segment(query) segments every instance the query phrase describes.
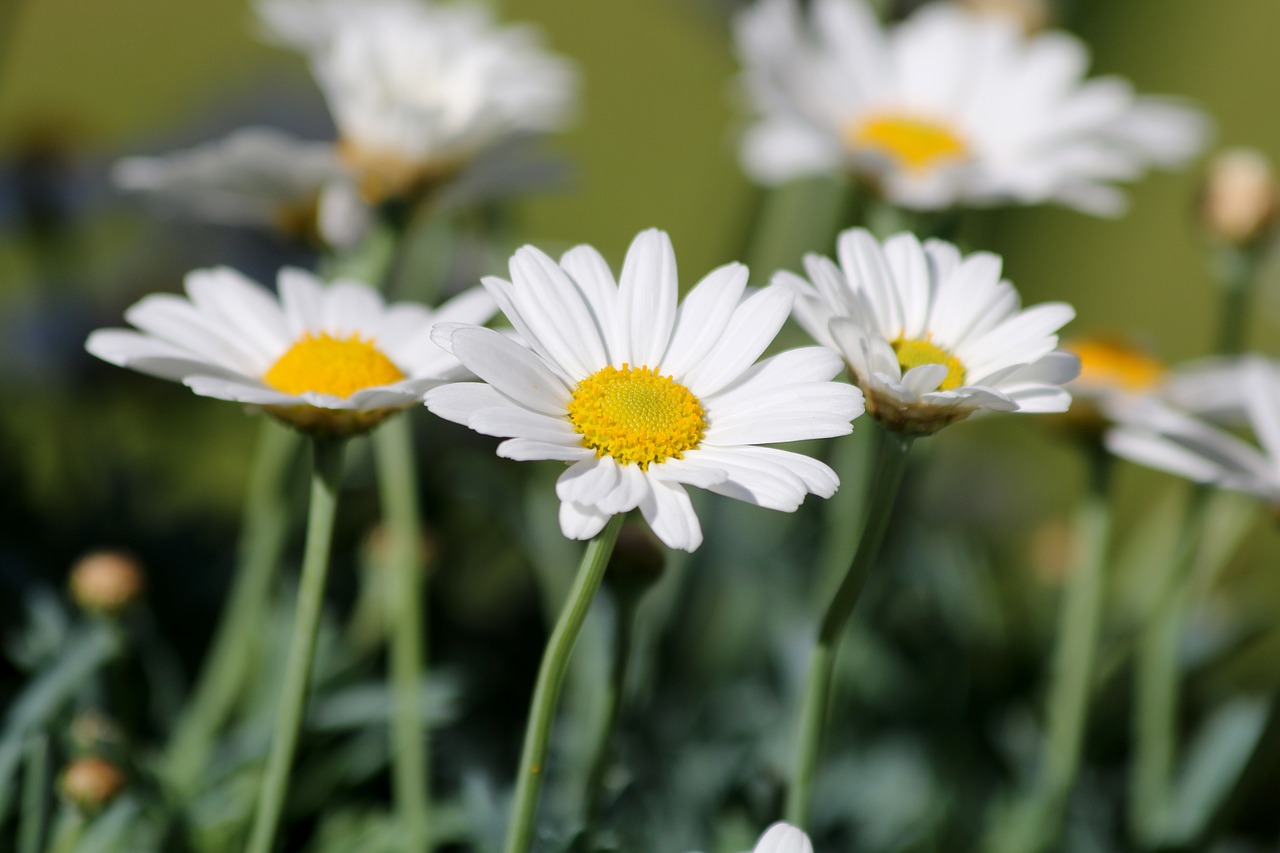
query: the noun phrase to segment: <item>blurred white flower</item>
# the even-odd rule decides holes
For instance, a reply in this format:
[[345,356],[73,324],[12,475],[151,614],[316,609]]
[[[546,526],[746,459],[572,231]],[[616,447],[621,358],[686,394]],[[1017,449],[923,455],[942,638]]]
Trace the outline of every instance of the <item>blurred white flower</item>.
[[618,282],[599,253],[582,245],[565,254],[559,264],[532,246],[519,250],[510,261],[511,282],[491,277],[483,281],[519,334],[520,343],[499,332],[472,326],[443,324],[436,327],[435,339],[488,384],[462,383],[432,389],[425,398],[430,411],[484,434],[508,438],[497,448],[500,456],[518,460],[556,459],[571,464],[557,482],[562,533],[571,539],[596,536],[611,516],[638,508],[657,536],[669,547],[692,551],[703,541],[685,484],[769,508],[793,512],[810,493],[829,498],[839,485],[833,470],[808,456],[763,445],[848,434],[863,408],[862,394],[851,385],[829,381],[842,369],[838,356],[817,346],[793,350],[756,362],[787,319],[793,296],[773,286],[743,298],[748,273],[740,263],[712,270],[679,304],[675,255],[666,233],[654,230],[641,233],[630,247]]
[[1094,214],[1113,215],[1123,210],[1124,198],[1111,182],[1135,179],[1149,166],[1178,166],[1204,145],[1208,122],[1199,112],[1170,100],[1136,96],[1127,82],[1114,76],[1084,81],[1088,51],[1078,39],[1061,31],[1025,36],[1013,22],[943,2],[928,4],[902,23],[885,30],[863,0],[813,0],[807,19],[795,0],[759,0],[737,19],[736,34],[747,91],[758,117],[742,141],[743,166],[756,180],[773,184],[804,175],[852,171],[874,181],[888,202],[911,209],[936,210],[959,206],[1055,202]]
[[1148,398],[1124,409],[1119,424],[1106,435],[1106,445],[1110,451],[1133,462],[1166,471],[1192,480],[1254,495],[1270,506],[1280,506],[1280,368],[1265,359],[1252,358],[1242,361],[1237,376],[1247,422],[1260,447],[1256,447],[1219,428],[1210,425],[1155,398]]
[[368,229],[371,213],[355,198],[346,169],[341,164],[331,143],[303,141],[270,128],[248,127],[219,140],[157,157],[130,157],[117,162],[112,172],[113,181],[122,189],[144,193],[200,219],[222,224],[251,226],[280,232],[292,237],[310,239],[319,236],[334,246],[352,246]]
[[777,822],[770,826],[762,835],[751,853],[813,853],[813,848],[809,838],[804,832],[795,826],[784,822]]
[[126,319],[139,330],[105,329],[92,332],[85,346],[90,353],[114,364],[185,384],[197,394],[261,406],[276,417],[300,429],[317,434],[345,435],[367,430],[391,414],[419,402],[428,388],[469,375],[459,362],[430,340],[431,326],[437,322],[485,322],[497,310],[491,297],[478,287],[463,293],[435,310],[411,303],[385,304],[380,294],[368,285],[342,280],[327,285],[305,271],[287,268],[278,274],[279,298],[232,269],[193,270],[185,279],[187,298],[171,294],[149,294],[125,312]]
[[570,63],[543,50],[536,32],[529,26],[498,27],[482,7],[461,4],[437,5],[391,0],[281,0],[259,4],[260,16],[277,38],[305,49],[339,131],[341,156],[357,175],[365,199],[375,201],[439,181],[457,171],[481,151],[512,135],[544,132],[560,128],[572,113],[576,96],[576,77]]
[[1095,335],[1073,339],[1065,343],[1063,349],[1079,358],[1081,372],[1067,385],[1074,401],[1066,418],[1093,433],[1107,426],[1118,410],[1144,397],[1163,392],[1170,374],[1165,364],[1136,342],[1120,335]]
[[1079,373],[1077,357],[1058,350],[1057,330],[1074,317],[1074,308],[1064,303],[1047,303],[1023,310],[1013,285],[1001,277],[1001,258],[982,251],[963,257],[953,244],[931,239],[922,245],[912,233],[901,233],[882,245],[867,231],[855,228],[843,232],[838,239],[839,265],[813,253],[804,258],[809,280],[788,272],[778,272],[773,281],[798,293],[795,314],[801,325],[819,342],[842,354],[856,383],[865,391],[868,412],[890,428],[926,435],[980,410],[1035,412],[1059,412],[1067,410],[1072,396],[1061,386]]

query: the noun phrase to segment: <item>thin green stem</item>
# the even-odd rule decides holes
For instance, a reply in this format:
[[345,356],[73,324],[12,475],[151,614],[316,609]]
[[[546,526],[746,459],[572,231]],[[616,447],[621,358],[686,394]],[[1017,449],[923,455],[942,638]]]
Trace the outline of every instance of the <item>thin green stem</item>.
[[46,815],[49,803],[48,789],[49,738],[42,730],[28,735],[24,749],[23,785],[22,806],[18,831],[18,850],[22,853],[39,853],[44,849],[43,843]]
[[1222,248],[1217,259],[1217,276],[1223,289],[1223,304],[1219,327],[1216,351],[1224,356],[1235,356],[1244,351],[1250,310],[1256,279],[1256,259],[1254,253],[1248,249]]
[[[601,728],[587,785],[587,803],[584,823],[587,833],[593,833],[603,809],[605,788],[604,780],[613,756],[613,741],[621,714],[631,660],[636,613],[641,595],[632,590],[619,591],[616,601],[615,635],[610,677],[605,703],[604,724]],[[591,850],[589,843],[585,849]]]
[[858,601],[868,575],[877,558],[915,436],[906,433],[886,432],[877,458],[865,523],[857,549],[845,578],[835,593],[822,619],[810,667],[802,706],[793,777],[788,791],[785,812],[787,821],[802,827],[807,823],[811,801],[811,790],[829,702],[837,650],[844,629]]
[[1052,673],[1046,699],[1046,725],[1038,776],[1029,798],[1015,816],[1015,822],[998,849],[1026,853],[1043,849],[1057,833],[1079,770],[1100,635],[1105,571],[1111,516],[1108,497],[1111,459],[1100,446],[1090,448],[1090,485],[1077,514],[1075,562],[1068,576],[1057,628]]
[[388,568],[392,577],[393,603],[393,623],[390,648],[393,700],[391,749],[396,805],[405,835],[405,851],[426,851],[429,821],[428,742],[422,719],[422,695],[426,677],[423,661],[425,642],[423,596],[424,577],[419,516],[418,491],[411,425],[408,416],[400,416],[384,424],[372,437],[384,518],[389,544]]
[[313,654],[321,616],[335,513],[342,471],[344,440],[315,438],[313,442],[313,470],[306,544],[288,660],[266,770],[259,793],[253,827],[247,849],[251,853],[266,853],[271,849],[281,816],[308,691]]
[[302,438],[297,433],[264,417],[246,498],[239,549],[238,570],[200,678],[170,741],[166,760],[168,777],[176,789],[185,794],[198,784],[217,734],[238,702],[261,649],[259,629],[270,602],[270,592],[277,576],[287,532],[288,516],[286,493],[287,478]]
[[504,847],[505,853],[527,853],[533,835],[535,814],[541,788],[549,738],[558,699],[572,649],[599,586],[625,516],[618,513],[586,547],[579,569],[545,649],[538,675],[525,734],[512,814]]

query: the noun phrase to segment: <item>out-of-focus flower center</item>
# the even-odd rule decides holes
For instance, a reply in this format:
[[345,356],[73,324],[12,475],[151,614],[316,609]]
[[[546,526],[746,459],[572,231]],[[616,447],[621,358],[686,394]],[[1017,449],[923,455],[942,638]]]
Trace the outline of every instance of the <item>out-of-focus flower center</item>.
[[705,413],[697,397],[684,386],[646,366],[633,368],[624,363],[621,369],[607,366],[579,382],[567,407],[569,417],[585,446],[594,449],[598,457],[608,455],[620,464],[636,463],[645,470],[651,462],[661,462],[698,447],[706,428]]
[[946,366],[948,371],[945,377],[939,386],[939,390],[952,390],[963,385],[966,378],[965,368],[959,360],[946,350],[927,340],[900,338],[890,343],[904,374],[911,369],[922,365],[939,364]]
[[962,138],[943,124],[926,119],[900,114],[889,113],[872,116],[847,128],[845,134],[846,143],[853,149],[878,155],[892,161],[899,169],[921,176],[941,166],[965,159],[968,155],[968,146]]
[[405,374],[370,340],[363,340],[357,335],[338,339],[327,334],[312,335],[308,333],[297,340],[275,363],[262,378],[266,384],[286,394],[299,394],[309,391],[345,398],[365,388],[392,384],[405,378]]
[[1064,347],[1080,359],[1081,367],[1076,383],[1082,386],[1112,388],[1131,393],[1146,392],[1159,384],[1165,375],[1165,367],[1160,361],[1137,347],[1116,339],[1090,338],[1067,343]]

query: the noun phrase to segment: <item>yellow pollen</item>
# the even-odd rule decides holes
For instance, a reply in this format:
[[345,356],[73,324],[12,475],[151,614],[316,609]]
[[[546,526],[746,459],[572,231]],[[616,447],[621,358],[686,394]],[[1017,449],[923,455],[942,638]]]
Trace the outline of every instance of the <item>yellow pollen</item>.
[[1116,338],[1097,337],[1078,340],[1066,344],[1065,348],[1079,357],[1081,368],[1077,381],[1082,385],[1114,388],[1128,392],[1143,392],[1155,387],[1163,378],[1166,369],[1160,361],[1138,347]]
[[948,371],[938,390],[952,390],[963,385],[966,378],[966,371],[961,362],[947,351],[927,340],[898,338],[890,344],[893,349],[904,374],[910,369],[927,364],[940,364],[947,367]]
[[287,394],[298,394],[309,391],[345,398],[364,388],[393,384],[405,378],[404,373],[371,341],[362,340],[358,335],[338,339],[327,334],[313,335],[308,333],[297,340],[272,366],[262,378],[266,384]]
[[597,457],[610,456],[619,464],[636,463],[645,471],[650,463],[678,457],[699,445],[706,428],[705,413],[698,399],[684,386],[646,366],[633,368],[624,363],[620,369],[608,366],[577,383],[567,409],[569,417],[585,446],[595,450]]
[[848,127],[845,132],[845,141],[853,149],[871,152],[892,160],[900,169],[919,175],[951,162],[963,160],[968,156],[968,147],[964,140],[942,124],[926,119],[914,118],[906,115],[889,113],[871,117]]

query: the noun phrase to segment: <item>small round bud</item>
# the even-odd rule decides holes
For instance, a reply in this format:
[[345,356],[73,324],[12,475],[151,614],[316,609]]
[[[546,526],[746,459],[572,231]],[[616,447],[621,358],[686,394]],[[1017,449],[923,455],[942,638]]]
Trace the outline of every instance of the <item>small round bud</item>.
[[69,586],[72,597],[80,607],[89,612],[115,614],[121,612],[139,598],[144,588],[144,578],[142,568],[136,559],[123,552],[106,550],[88,553],[73,566],[69,581]]
[[962,0],[962,5],[974,13],[1002,18],[1012,22],[1028,35],[1036,33],[1048,28],[1051,22],[1051,12],[1049,0]]
[[647,528],[638,524],[624,524],[606,570],[605,581],[618,595],[639,595],[661,578],[665,568],[665,554]]
[[74,760],[64,769],[60,781],[61,794],[83,811],[91,813],[99,811],[119,794],[125,785],[125,777],[118,767],[107,760],[97,757],[87,757]]
[[1270,232],[1277,215],[1278,201],[1275,177],[1269,160],[1257,150],[1240,148],[1221,152],[1210,163],[1201,194],[1200,214],[1203,226],[1211,238],[1229,245],[1243,248],[1253,245]]

